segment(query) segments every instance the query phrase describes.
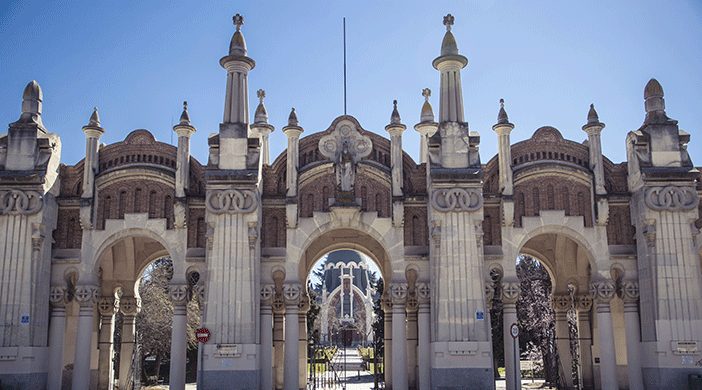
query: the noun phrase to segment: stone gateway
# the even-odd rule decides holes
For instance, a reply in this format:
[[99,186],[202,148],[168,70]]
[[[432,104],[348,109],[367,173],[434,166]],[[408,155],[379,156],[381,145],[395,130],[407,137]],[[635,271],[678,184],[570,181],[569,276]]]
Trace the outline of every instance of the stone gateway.
[[[428,88],[422,91],[424,104],[414,129],[422,136],[419,163],[402,151],[402,134],[406,130],[395,103],[384,136],[367,130],[351,115],[334,118],[327,129],[300,138],[304,131],[293,109],[283,131],[288,141],[286,152],[269,162],[269,136],[272,132],[261,89],[253,122],[249,120],[248,74],[257,65],[248,53],[242,30],[244,19],[238,14],[228,52],[219,62],[226,71],[225,109],[218,133],[210,136],[207,163],[190,156],[189,142],[197,133],[185,104],[175,131],[178,147],[159,142],[146,130],[135,130],[118,143],[100,145],[105,130],[95,109],[84,127],[86,158],[72,166],[60,164],[61,139],[42,123],[42,90],[34,80],[24,90],[21,115],[0,139],[0,387],[31,389],[111,389],[117,377],[120,388],[127,388],[136,343],[135,320],[141,304],[138,289],[140,275],[153,260],[170,256],[174,268],[167,294],[174,303],[169,384],[173,390],[185,388],[187,304],[193,297],[201,303],[202,327],[210,330],[209,342],[200,346],[198,381],[206,389],[306,389],[306,312],[311,307],[305,281],[317,259],[334,250],[356,250],[377,263],[386,286],[381,302],[385,313],[385,383],[387,389],[494,389],[494,355],[489,314],[493,299],[502,301],[507,388],[520,381],[509,326],[517,321],[516,302],[520,293],[514,259],[523,254],[538,258],[551,276],[557,347],[569,350],[566,310],[576,310],[582,387],[600,389],[686,388],[690,374],[702,375],[702,244],[700,210],[702,179],[686,151],[691,137],[666,115],[663,88],[654,78],[644,87],[644,123],[626,136],[627,162],[614,163],[601,154],[601,135],[604,128],[593,105],[584,109],[586,143],[568,141],[554,127],[539,127],[528,140],[511,145],[512,124],[501,100],[493,130],[498,140],[498,154],[485,161],[479,155],[480,134],[470,129],[464,115],[461,75],[469,60],[460,53],[452,29],[454,18],[448,14],[440,55],[431,62],[441,78],[437,119],[434,114]],[[115,370],[113,342],[118,312],[121,338],[119,369]],[[571,367],[570,354],[560,354],[562,367]],[[575,385],[566,377],[563,387]]]

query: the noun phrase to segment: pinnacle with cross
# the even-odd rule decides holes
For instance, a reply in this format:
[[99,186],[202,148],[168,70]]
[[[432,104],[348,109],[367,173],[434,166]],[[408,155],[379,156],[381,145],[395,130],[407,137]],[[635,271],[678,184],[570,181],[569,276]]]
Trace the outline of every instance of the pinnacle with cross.
[[447,31],[451,32],[451,27],[454,23],[455,18],[453,15],[449,14],[447,14],[443,19],[443,23],[446,27]]
[[244,23],[244,19],[243,16],[237,13],[233,18],[233,22],[236,27],[236,31],[240,31],[241,27]]
[[422,91],[422,96],[426,99],[424,100],[428,102],[431,95],[431,90],[428,88],[424,88]]
[[187,111],[188,105],[187,101],[183,101],[183,110],[186,111]]
[[262,103],[263,103],[264,98],[266,97],[265,90],[261,89],[260,89],[258,90],[257,91],[257,96],[259,99],[261,104]]

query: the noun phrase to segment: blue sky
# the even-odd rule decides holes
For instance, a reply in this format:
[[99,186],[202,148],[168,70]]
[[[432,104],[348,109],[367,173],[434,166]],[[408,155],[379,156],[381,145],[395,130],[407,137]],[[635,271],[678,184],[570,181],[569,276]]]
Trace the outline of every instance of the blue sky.
[[0,123],[11,123],[19,117],[22,91],[28,80],[37,79],[44,90],[44,122],[49,130],[62,135],[63,161],[72,165],[84,157],[84,140],[81,128],[88,120],[92,106],[98,106],[106,132],[102,140],[105,144],[122,140],[132,129],[147,128],[161,141],[169,142],[184,99],[189,101],[191,118],[198,131],[192,139],[192,154],[206,164],[208,134],[216,132],[222,119],[226,74],[217,61],[226,54],[233,29],[231,18],[237,11],[245,16],[244,32],[251,57],[258,62],[249,79],[252,115],[256,105],[255,90],[266,88],[269,119],[276,128],[271,140],[272,159],[285,149],[285,138],[280,129],[285,125],[291,107],[295,106],[306,135],[325,130],[334,118],[342,114],[342,16],[347,16],[349,114],[356,116],[365,129],[385,135],[384,127],[389,121],[393,99],[398,99],[403,122],[409,126],[403,141],[406,151],[418,158],[418,137],[411,127],[419,120],[422,87],[432,88],[434,109],[438,111],[438,74],[430,64],[438,54],[444,30],[441,17],[450,11],[456,18],[454,30],[460,51],[470,60],[462,75],[466,116],[471,128],[481,133],[481,156],[484,163],[496,153],[496,138],[490,127],[496,122],[499,98],[505,98],[510,119],[514,123],[513,142],[527,138],[540,126],[553,125],[568,138],[580,142],[587,137],[580,129],[585,122],[589,103],[594,103],[606,127],[603,133],[603,153],[616,162],[625,160],[625,133],[638,128],[643,120],[643,89],[649,78],[656,77],[664,86],[669,117],[679,120],[681,128],[693,134],[689,149],[695,165],[702,165],[702,61],[702,1],[523,1],[519,0],[423,1],[199,1],[135,0],[113,1],[3,0],[0,9]]

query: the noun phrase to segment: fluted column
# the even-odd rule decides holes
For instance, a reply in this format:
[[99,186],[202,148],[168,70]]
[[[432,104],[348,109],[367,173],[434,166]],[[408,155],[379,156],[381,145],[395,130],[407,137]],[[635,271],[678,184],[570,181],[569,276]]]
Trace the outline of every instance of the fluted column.
[[629,389],[644,389],[641,366],[641,352],[640,345],[641,339],[638,300],[639,302],[639,291],[638,282],[634,281],[624,281],[621,290],[621,295],[624,305],[624,317],[626,332],[627,356],[627,365],[629,384]]
[[517,390],[521,389],[521,375],[519,367],[515,367],[515,350],[519,354],[519,338],[512,338],[510,331],[511,324],[518,323],[516,305],[520,292],[520,286],[518,282],[504,282],[502,286],[503,318],[503,329],[506,387],[507,390]]
[[75,295],[75,299],[79,306],[79,313],[75,352],[72,386],[72,390],[81,390],[88,389],[90,384],[91,337],[93,330],[93,321],[94,309],[98,294],[98,287],[93,285],[81,285],[76,288]]
[[299,310],[298,305],[300,301],[301,287],[299,284],[285,284],[283,291],[285,302],[285,346],[284,369],[284,390],[298,390],[299,374],[299,366],[298,362],[299,356],[299,321],[298,316]]
[[577,318],[578,324],[579,347],[581,368],[580,370],[582,387],[585,389],[594,389],[594,383],[592,349],[592,337],[590,316],[593,303],[592,295],[586,294],[582,294],[577,296],[576,301]]
[[615,294],[615,284],[610,280],[603,280],[592,282],[590,288],[591,295],[594,297],[599,337],[598,343],[600,352],[600,369],[601,387],[603,390],[618,389],[616,370],[616,360],[610,302]]
[[394,283],[390,285],[390,291],[392,302],[392,336],[393,340],[392,347],[392,382],[394,390],[404,390],[408,388],[407,358],[406,343],[407,345],[406,322],[407,285],[403,283]]
[[129,374],[132,363],[135,345],[136,316],[140,310],[141,304],[140,299],[133,297],[123,297],[120,298],[119,309],[123,316],[122,321],[120,354],[119,389],[126,388],[129,379]]
[[186,355],[187,349],[187,316],[188,286],[184,284],[169,285],[169,294],[173,304],[173,320],[171,340],[170,382],[169,383],[169,389],[184,390],[185,386]]
[[60,390],[62,385],[62,380],[64,345],[64,338],[66,326],[66,287],[52,286],[50,290],[49,300],[51,310],[50,314],[49,337],[49,353],[47,387],[50,390]]
[[114,334],[114,318],[119,306],[119,300],[112,296],[102,296],[98,302],[98,309],[100,316],[100,326],[98,346],[99,351],[98,366],[99,371],[98,378],[98,389],[103,390],[113,389],[114,379],[113,360],[114,350],[113,346]]
[[428,283],[417,283],[418,310],[417,315],[418,339],[418,347],[417,351],[418,359],[418,389],[427,389],[431,388],[431,379],[430,325],[430,289]]
[[261,371],[260,388],[266,390],[271,390],[273,386],[273,314],[271,304],[273,303],[274,289],[274,285],[265,285],[261,287],[260,301],[261,333],[260,339],[261,343],[260,363]]

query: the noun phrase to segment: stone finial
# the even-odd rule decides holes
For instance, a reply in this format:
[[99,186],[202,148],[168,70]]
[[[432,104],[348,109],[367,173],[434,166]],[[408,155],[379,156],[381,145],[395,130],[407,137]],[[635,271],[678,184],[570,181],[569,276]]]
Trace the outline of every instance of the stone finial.
[[291,110],[291,112],[288,119],[288,126],[292,126],[296,127],[299,126],[298,118],[297,117],[295,108],[293,107]]
[[455,20],[455,17],[449,13],[443,18],[443,24],[446,26],[447,32],[450,32]]
[[257,96],[259,99],[259,103],[257,107],[255,112],[254,123],[257,124],[268,124],[268,115],[264,103],[265,94],[265,90],[259,89],[257,92]]
[[505,124],[509,123],[508,116],[504,107],[504,100],[502,97],[499,101],[500,107],[498,114],[497,123],[500,124]]
[[661,85],[655,78],[650,79],[645,88],[644,94],[646,117],[644,123],[664,123],[670,120],[667,116],[665,110],[665,102],[663,89]]
[[183,101],[183,109],[182,113],[180,117],[180,125],[184,125],[189,126],[191,125],[190,120],[190,118],[188,112],[188,105],[187,101]]
[[391,116],[390,124],[397,125],[401,124],[401,120],[400,115],[397,108],[397,100],[393,100],[393,110]]
[[43,94],[40,86],[36,80],[33,80],[28,83],[23,92],[22,112],[20,118],[17,122],[22,123],[34,123],[43,126],[41,115],[42,111],[42,106]]
[[95,127],[100,127],[101,125],[98,112],[98,108],[94,106],[91,116],[90,115],[88,126]]
[[605,124],[600,122],[598,114],[596,110],[595,109],[594,104],[591,104],[589,109],[587,118],[588,122],[581,128],[584,130],[588,130],[586,129],[593,127],[597,127],[600,131],[603,127],[604,129]]
[[236,31],[240,31],[241,27],[244,23],[244,19],[243,16],[238,13],[233,16],[233,22],[235,26],[236,30]]
[[420,118],[420,122],[425,123],[434,122],[434,115],[432,107],[429,101],[431,94],[431,90],[428,88],[424,88],[422,91],[422,95],[425,99],[422,108]]
[[247,56],[247,51],[246,44],[243,35],[241,31],[241,27],[244,22],[243,16],[236,14],[233,18],[234,23],[236,30],[234,34],[230,43],[229,55],[236,56]]

